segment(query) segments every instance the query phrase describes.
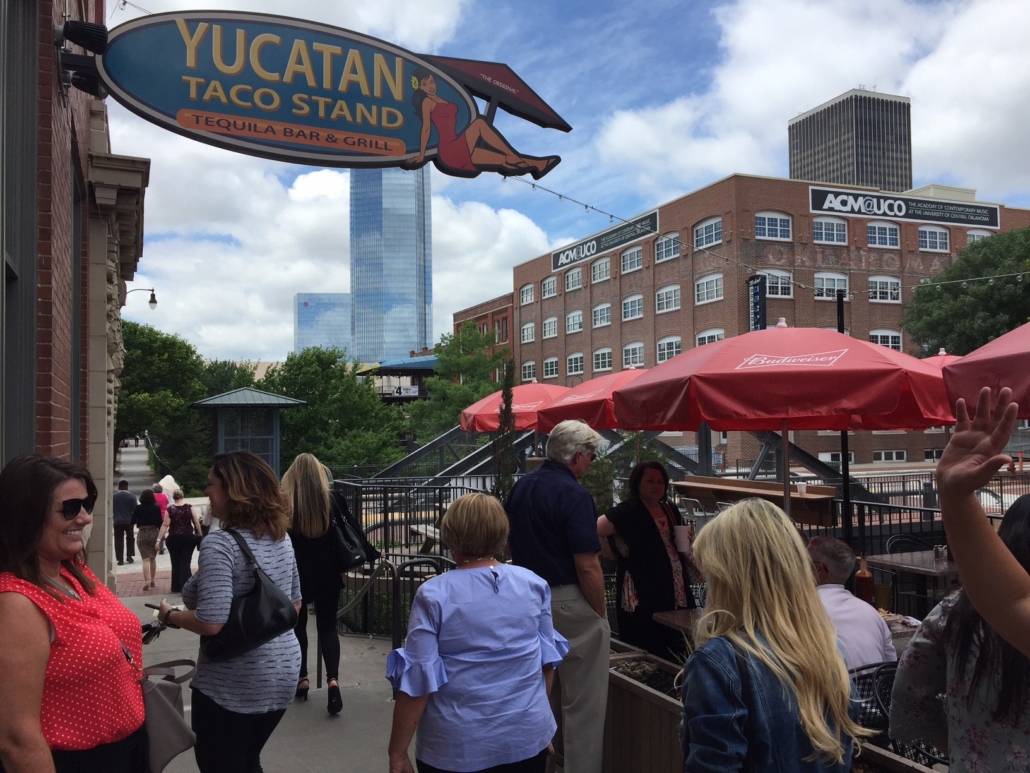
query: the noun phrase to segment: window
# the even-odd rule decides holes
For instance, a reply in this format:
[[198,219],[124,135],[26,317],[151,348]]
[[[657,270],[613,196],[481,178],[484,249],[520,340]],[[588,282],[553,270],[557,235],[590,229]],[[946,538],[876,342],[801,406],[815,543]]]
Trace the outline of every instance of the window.
[[967,233],[967,246],[987,238],[992,235],[992,232],[980,230],[969,230]]
[[695,283],[695,304],[698,305],[714,301],[723,299],[724,295],[723,288],[723,274],[714,274],[702,278]]
[[678,257],[680,253],[680,242],[678,234],[668,234],[660,237],[655,244],[655,260],[658,262]]
[[935,448],[930,448],[924,449],[924,461],[938,461],[941,457],[944,449],[940,447]]
[[524,362],[521,369],[523,382],[533,381],[536,377],[536,365],[535,361],[530,361],[528,362]]
[[546,299],[557,295],[557,278],[552,276],[543,280],[541,284],[541,296]]
[[527,323],[522,325],[521,330],[521,343],[527,343],[535,341],[535,323]]
[[681,296],[679,284],[659,289],[656,293],[656,313],[661,313],[681,309]]
[[534,299],[534,286],[530,284],[521,288],[520,293],[520,301],[521,305],[525,305],[533,303]]
[[722,242],[722,225],[720,216],[702,222],[694,228],[694,242],[695,248],[702,248]]
[[596,283],[610,279],[610,258],[603,258],[591,264],[591,282]]
[[791,240],[791,219],[781,213],[762,212],[755,214],[755,239]]
[[575,353],[567,356],[567,375],[571,375],[582,374],[584,371],[584,355],[581,353]]
[[542,338],[545,339],[557,337],[557,317],[551,317],[544,320],[542,324]]
[[643,251],[641,247],[635,247],[622,253],[621,258],[621,269],[622,273],[626,273],[637,270],[642,268],[643,262]]
[[793,288],[792,275],[787,272],[769,269],[759,271],[758,274],[767,276],[767,297],[791,298],[793,295]]
[[723,340],[725,336],[723,329],[710,329],[700,333],[696,337],[696,346],[701,346]]
[[627,345],[623,347],[623,369],[635,367],[643,367],[644,363],[644,344],[638,342]]
[[583,327],[583,318],[582,311],[575,311],[566,315],[566,334],[573,333],[582,331]]
[[887,276],[874,276],[869,278],[869,298],[870,302],[884,303],[901,303],[901,284],[899,279]]
[[612,350],[606,347],[593,352],[593,371],[606,371],[612,369]]
[[828,273],[817,273],[814,278],[814,291],[816,299],[835,300],[837,291],[843,290],[846,299],[848,294],[848,277],[842,274]]
[[504,317],[494,321],[496,334],[495,339],[497,343],[508,343],[508,317]]
[[592,314],[592,324],[594,328],[611,325],[611,304],[605,303],[594,307]]
[[682,351],[682,344],[680,336],[671,336],[660,339],[657,343],[657,362],[660,363],[679,355]]
[[896,351],[902,351],[902,340],[901,333],[897,331],[882,329],[870,331],[869,338],[870,342],[884,346]]
[[565,273],[565,290],[569,291],[581,288],[582,286],[582,272],[581,268],[575,268]]
[[935,226],[924,226],[919,228],[918,237],[920,250],[931,251],[945,252],[949,251],[949,232],[945,229]]
[[899,227],[891,223],[878,223],[875,222],[867,224],[867,242],[869,247],[891,247],[896,248],[900,245],[899,232]]
[[558,361],[557,357],[551,357],[543,360],[543,376],[545,379],[550,378],[556,378],[558,375]]
[[[821,461],[839,465],[841,462],[841,451],[835,451],[833,452],[820,452],[818,455],[819,460]],[[852,465],[855,461],[854,452],[848,452],[848,460]],[[836,435],[840,433],[832,433]]]
[[813,239],[816,243],[839,244],[847,244],[847,225],[845,221],[835,218],[819,217],[814,220],[813,227]]
[[643,317],[643,295],[635,295],[627,298],[622,301],[622,320],[626,321]]
[[873,450],[873,462],[907,462],[907,454],[905,450]]

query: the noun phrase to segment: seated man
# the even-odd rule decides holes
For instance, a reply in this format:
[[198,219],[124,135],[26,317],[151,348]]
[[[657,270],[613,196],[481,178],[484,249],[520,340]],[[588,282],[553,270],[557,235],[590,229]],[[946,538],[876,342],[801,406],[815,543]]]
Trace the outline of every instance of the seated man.
[[837,636],[843,647],[845,661],[849,670],[881,662],[897,661],[897,653],[893,645],[891,633],[886,623],[873,606],[855,597],[843,586],[855,569],[855,556],[851,548],[840,540],[827,537],[813,537],[808,544],[808,550],[813,561],[819,595],[830,618],[837,630]]

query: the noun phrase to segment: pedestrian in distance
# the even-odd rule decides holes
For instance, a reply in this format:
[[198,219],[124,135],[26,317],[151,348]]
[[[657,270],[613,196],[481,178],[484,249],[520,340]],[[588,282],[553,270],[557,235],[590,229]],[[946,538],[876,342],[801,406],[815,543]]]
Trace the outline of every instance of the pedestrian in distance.
[[134,531],[132,523],[132,513],[138,502],[137,497],[128,490],[128,480],[119,480],[118,489],[113,495],[113,514],[112,519],[115,542],[115,554],[118,565],[134,562]]
[[183,585],[192,576],[191,565],[193,553],[199,543],[202,533],[201,525],[190,504],[184,503],[184,494],[179,488],[173,491],[173,504],[169,506],[158,535],[158,544],[167,537],[167,545],[171,560],[171,592],[180,593]]
[[550,586],[553,628],[569,642],[570,652],[557,669],[558,684],[552,696],[552,709],[563,718],[563,766],[566,773],[596,773],[601,770],[608,683],[610,629],[607,617],[603,576],[598,557],[600,546],[597,530],[597,512],[590,493],[578,482],[586,473],[601,443],[601,437],[584,422],[569,419],[558,424],[547,438],[546,459],[541,467],[518,480],[505,502],[510,524],[509,544],[513,563],[537,574]]
[[140,496],[140,503],[134,508],[131,521],[132,525],[137,527],[137,545],[141,558],[144,583],[143,589],[153,588],[156,584],[158,534],[163,522],[160,509],[155,500],[154,492],[150,489],[145,489]]
[[331,473],[313,454],[304,453],[297,456],[282,478],[282,485],[290,512],[290,536],[295,552],[303,599],[295,630],[301,649],[301,665],[295,698],[306,700],[310,685],[308,674],[307,604],[314,603],[318,636],[326,669],[328,692],[327,711],[334,716],[342,710],[342,698],[339,685],[340,646],[337,625],[337,613],[343,582],[342,576],[334,567],[335,524],[348,520],[362,538],[366,558],[371,561],[378,560],[379,552],[366,539],[359,523],[351,515],[343,495],[330,489]]
[[[160,483],[155,483],[151,486],[154,493],[155,501],[160,508],[162,522],[166,517],[169,504],[169,499]],[[158,545],[158,553],[162,555],[165,553],[164,539],[160,539]]]
[[413,599],[405,646],[392,652],[387,660],[387,675],[397,691],[389,750],[389,773],[414,773],[407,751],[417,726],[416,761],[419,773],[445,773],[449,771],[503,771],[507,773],[543,773],[556,724],[547,700],[554,669],[568,650],[568,643],[552,627],[550,588],[540,577],[521,567],[500,563],[495,557],[504,550],[509,521],[498,499],[479,492],[459,497],[447,510],[441,522],[442,541],[449,547],[458,568],[423,582]]

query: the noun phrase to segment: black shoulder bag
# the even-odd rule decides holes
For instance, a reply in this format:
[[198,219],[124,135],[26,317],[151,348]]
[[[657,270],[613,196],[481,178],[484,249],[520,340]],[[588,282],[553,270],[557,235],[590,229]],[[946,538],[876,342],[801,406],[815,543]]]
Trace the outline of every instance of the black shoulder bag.
[[233,529],[224,529],[234,538],[241,549],[254,566],[254,587],[246,594],[232,599],[228,620],[217,636],[201,637],[201,651],[210,661],[222,661],[230,659],[255,648],[294,628],[298,615],[294,604],[260,567],[245,540]]
[[362,537],[345,515],[346,502],[335,491],[331,493],[330,522],[330,530],[333,534],[332,554],[334,569],[341,574],[345,573],[367,562],[371,557],[366,555]]

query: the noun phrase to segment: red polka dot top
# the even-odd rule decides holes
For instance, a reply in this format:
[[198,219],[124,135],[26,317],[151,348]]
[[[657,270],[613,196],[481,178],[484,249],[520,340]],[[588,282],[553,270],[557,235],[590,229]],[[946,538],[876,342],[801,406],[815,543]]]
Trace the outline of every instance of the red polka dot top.
[[95,595],[89,595],[65,568],[61,576],[77,591],[81,601],[63,595],[60,602],[42,589],[7,572],[0,573],[0,592],[14,592],[25,596],[36,604],[51,622],[54,633],[45,675],[41,717],[42,731],[50,749],[83,750],[124,739],[140,727],[145,719],[142,692],[134,666],[127,661],[121,643],[125,644],[136,664],[142,665],[141,621],[84,566],[83,570],[95,583]]

